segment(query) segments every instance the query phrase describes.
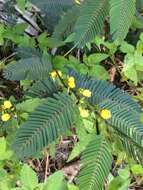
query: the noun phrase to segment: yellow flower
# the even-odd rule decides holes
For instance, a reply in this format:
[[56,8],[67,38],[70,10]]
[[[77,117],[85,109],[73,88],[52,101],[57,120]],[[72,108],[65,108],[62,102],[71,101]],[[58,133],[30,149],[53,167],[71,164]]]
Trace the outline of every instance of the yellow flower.
[[61,77],[62,76],[62,72],[60,71],[52,71],[50,74],[53,79],[54,79],[59,76],[58,75]]
[[90,96],[91,98],[92,92],[88,89],[82,89],[81,92],[82,95],[89,98]]
[[100,116],[104,119],[110,119],[111,117],[112,116],[110,111],[106,109],[104,109],[100,111]]
[[9,115],[11,114],[6,113],[1,116],[2,121],[6,122],[7,121],[9,120],[11,116]]
[[81,117],[85,118],[89,116],[89,111],[88,110],[81,107],[79,107],[80,115]]
[[4,109],[10,109],[12,107],[12,103],[9,101],[4,101],[4,103],[2,107]]
[[74,76],[73,78],[72,76],[68,78],[68,82],[67,83],[69,88],[75,88],[75,81]]
[[81,4],[80,0],[75,0],[75,4],[76,3],[80,5]]

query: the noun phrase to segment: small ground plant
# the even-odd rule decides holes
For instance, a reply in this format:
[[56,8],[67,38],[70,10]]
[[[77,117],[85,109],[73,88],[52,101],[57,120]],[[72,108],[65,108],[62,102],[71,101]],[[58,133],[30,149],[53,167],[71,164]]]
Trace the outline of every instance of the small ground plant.
[[[143,116],[142,107],[143,87],[142,83],[143,61],[143,20],[142,16],[143,4],[141,0],[86,0],[82,1],[66,0],[31,0],[27,1],[23,0],[11,1],[7,0],[2,6],[0,30],[0,46],[1,58],[0,67],[1,71],[0,114],[1,119],[0,138],[0,190],[97,190],[122,190],[135,189],[135,187],[142,187],[143,166]],[[69,178],[67,168],[74,171]],[[58,154],[62,155],[62,162],[58,162]],[[73,169],[76,165],[77,171]]]

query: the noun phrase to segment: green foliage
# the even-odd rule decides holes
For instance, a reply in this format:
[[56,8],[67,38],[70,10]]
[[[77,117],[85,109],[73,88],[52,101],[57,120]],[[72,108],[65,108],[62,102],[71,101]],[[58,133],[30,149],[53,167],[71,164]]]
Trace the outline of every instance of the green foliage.
[[105,19],[108,14],[108,1],[106,0],[96,0],[98,1],[92,0],[87,0],[86,2],[85,0],[81,8],[80,15],[76,23],[75,28],[75,44],[78,44],[79,48],[80,47],[84,46],[87,42],[91,41],[97,34],[100,34],[102,29],[103,25]]
[[133,0],[110,0],[110,22],[111,34],[113,35],[113,39],[118,39],[122,41],[126,36],[128,32],[130,26],[131,26],[135,12],[135,1]]
[[[113,0],[107,1],[109,0],[90,0],[84,1],[77,6],[75,6],[75,0],[47,0],[49,1],[41,0],[40,2],[36,0],[29,0],[33,5],[38,7],[41,11],[41,14],[43,18],[44,23],[43,24],[47,26],[49,32],[52,33],[54,29],[54,36],[58,39],[63,39],[73,32],[75,33],[74,44],[81,48],[85,46],[87,42],[91,42],[97,35],[103,34],[104,23],[108,18],[110,16],[109,22],[110,26],[110,31],[113,40],[119,39],[120,43],[124,40],[128,32],[128,31],[132,24],[138,16],[134,14],[139,10],[140,4],[137,0],[137,9],[135,0],[126,0],[128,1],[119,0],[117,1]],[[22,2],[18,4],[24,11],[25,1]]]
[[112,158],[111,154],[109,150],[108,144],[103,137],[99,136],[98,136],[90,142],[86,149],[83,153],[83,155],[81,159],[81,162],[82,166],[81,171],[79,175],[79,179],[80,185],[79,183],[79,188],[84,190],[99,189],[99,190],[102,189],[103,184],[110,171],[112,162]]
[[22,103],[17,103],[16,108],[17,112],[21,112],[22,113],[27,112],[28,113],[33,112],[38,105],[43,103],[45,100],[44,99],[36,98],[38,97],[31,99],[25,99],[27,100],[20,102]]
[[40,9],[46,13],[49,9],[51,12],[52,8],[54,10],[60,9],[58,10],[62,9],[66,9],[70,7],[74,4],[74,1],[72,0],[57,0],[59,1],[53,0],[54,1],[50,0],[41,0],[40,2],[37,0],[30,0],[30,2],[40,8]]
[[140,13],[143,9],[143,1],[141,0],[136,0],[137,11],[138,9],[139,11]]
[[27,0],[19,0],[21,1],[17,0],[16,1],[18,8],[20,8],[21,11],[22,9],[23,13],[25,11],[26,1]]
[[56,26],[54,30],[53,37],[58,38],[56,39],[61,39],[61,40],[66,38],[67,36],[73,32],[73,29],[76,21],[79,14],[79,7],[75,6],[73,8],[68,11],[67,12],[62,18],[59,22],[57,26]]
[[[78,128],[77,134],[79,141],[74,147],[68,159],[68,162],[74,159],[82,153],[86,148],[89,143],[94,137],[94,136],[93,134],[89,134],[84,130],[86,129],[79,127],[81,128]],[[82,126],[83,128],[83,124],[82,122]]]
[[[68,190],[67,186],[64,179],[64,175],[62,171],[57,171],[59,172],[56,172],[48,178],[48,179],[45,185],[45,190],[47,189],[52,190],[52,189],[59,190]],[[56,180],[56,184],[55,182]]]
[[33,190],[38,184],[38,179],[35,172],[27,165],[26,164],[24,165],[23,166],[21,170],[20,178],[21,178],[20,180],[22,184],[23,187],[24,185],[24,188],[31,190]]
[[9,159],[12,155],[12,151],[8,150],[7,151],[6,139],[3,137],[1,137],[0,140],[0,161],[1,161]]
[[[0,119],[0,189],[5,190],[82,190],[105,189],[110,190],[115,189],[122,190],[126,190],[132,187],[134,180],[138,184],[142,183],[143,170],[142,166],[143,148],[143,132],[142,109],[138,102],[143,103],[142,99],[143,43],[143,35],[141,34],[142,24],[142,5],[141,1],[127,0],[128,1],[120,0],[87,0],[83,1],[65,0],[31,0],[31,4],[27,4],[25,0],[20,1],[8,1],[11,7],[11,15],[15,14],[15,4],[21,9],[20,17],[27,23],[20,23],[10,26],[7,20],[0,25],[0,50],[2,59],[0,65],[3,70],[3,77],[1,77],[0,88],[2,88],[2,92],[0,92]],[[33,21],[36,22],[39,28],[35,36],[30,36],[27,30],[33,30],[33,22],[27,22],[27,11],[33,13],[34,10]],[[78,177],[76,171],[70,177],[66,173],[67,168],[73,163],[77,168],[81,166]],[[35,171],[28,165],[22,162],[18,162],[9,146],[13,142],[12,147],[18,158],[22,160],[34,167]],[[132,97],[106,80],[109,80],[122,87],[132,93]],[[64,159],[62,163],[56,158],[63,147],[65,152]],[[141,35],[137,43],[130,40],[131,33]],[[7,99],[12,101],[12,106],[9,108],[4,107],[4,103]],[[123,41],[125,38],[131,26],[131,29],[127,38],[128,42]],[[65,179],[65,175],[69,182],[74,184],[68,184]],[[61,142],[57,145],[60,136]],[[40,8],[40,12],[34,7]],[[65,146],[69,151],[65,151]],[[133,101],[135,97],[137,101]],[[66,143],[70,143],[67,147]],[[102,38],[98,37],[100,34]]]
[[57,81],[53,81],[52,78],[48,77],[48,78],[43,80],[37,81],[32,85],[26,93],[26,95],[33,97],[33,98],[36,97],[42,98],[50,96],[51,97],[52,95],[60,90],[60,88]]
[[[141,109],[139,105],[134,101],[124,92],[114,86],[110,84],[105,81],[97,80],[85,75],[80,75],[73,70],[69,70],[68,76],[74,76],[76,86],[74,90],[75,95],[77,94],[79,89],[89,89],[92,94],[91,98],[85,99],[94,108],[90,109],[94,112],[96,111],[99,115],[100,110],[106,109],[111,111],[111,117],[105,122],[112,126],[119,134],[126,150],[138,161],[142,163],[141,159],[142,154],[140,150],[142,151],[142,124],[140,120]],[[22,159],[27,158],[34,155],[38,151],[47,146],[52,142],[56,140],[59,135],[65,134],[68,129],[72,128],[75,123],[75,114],[79,114],[78,113],[75,108],[75,103],[69,95],[64,93],[59,93],[55,91],[56,94],[53,94],[53,90],[51,88],[51,95],[49,95],[54,97],[46,100],[43,105],[38,106],[34,112],[30,115],[28,121],[22,125],[22,127],[18,130],[15,141],[13,145],[15,152],[18,152],[18,157]],[[74,158],[83,151],[82,156],[83,164],[83,168],[79,177],[80,181],[80,188],[90,189],[98,187],[98,189],[102,188],[105,179],[109,173],[110,168],[111,164],[111,155],[109,152],[108,145],[104,139],[99,136],[94,137],[89,135],[88,141],[83,142],[80,140],[79,144],[73,151],[69,159],[70,160]],[[45,97],[48,96],[47,86],[40,86],[42,81],[37,81],[32,88],[37,86],[41,89],[46,90],[47,95],[46,93]],[[52,86],[53,82],[49,77],[47,85]],[[40,90],[38,88],[37,94],[39,95]],[[100,162],[96,167],[96,163]],[[99,158],[98,155],[102,155]],[[90,143],[90,138],[92,139]]]
[[131,168],[132,173],[137,176],[139,176],[143,175],[143,167],[141,165],[137,164],[135,166],[134,164]]
[[21,59],[15,63],[12,63],[8,65],[4,72],[4,77],[10,80],[25,80],[23,79],[32,80],[36,80],[40,79],[45,78],[52,69],[51,62],[49,55],[47,53],[42,55],[39,54],[39,51],[36,56],[35,54],[31,57],[29,57]]
[[141,165],[143,164],[142,160],[143,152],[142,148],[140,147],[130,140],[129,140],[121,135],[122,137],[121,141],[122,141],[123,146],[127,153],[129,155],[138,163],[142,164]]
[[53,29],[56,23],[57,25],[60,18],[61,15],[74,5],[74,1],[72,0],[42,0],[41,1],[35,0],[30,0],[30,2],[36,6],[41,10],[44,15],[44,21],[47,27],[50,32],[54,30]]
[[143,67],[143,55],[142,57],[143,49],[143,41],[141,37],[142,35],[141,33],[140,39],[137,44],[136,46],[136,50],[133,45],[127,44],[125,41],[122,45],[121,48],[120,48],[122,52],[126,53],[126,55],[124,61],[123,72],[125,76],[126,77],[132,81],[133,81],[136,86],[138,83],[139,82],[143,79],[142,75]]
[[3,24],[0,24],[0,46],[4,44],[4,39],[3,35],[5,31],[4,26]]
[[[138,104],[131,99],[125,92],[121,91],[113,86],[104,81],[100,81],[92,79],[88,77],[79,75],[73,71],[69,73],[76,78],[76,86],[77,88],[90,89],[90,90],[93,94],[93,96],[87,100],[94,106],[97,106],[98,110],[105,109],[107,109],[111,111],[112,115],[111,119],[110,119],[106,122],[108,123],[112,126],[124,136],[136,146],[141,148],[143,147],[142,140],[142,135],[143,131],[142,128],[142,124],[140,120],[141,109]],[[132,150],[135,155],[135,151],[132,146]],[[140,161],[141,160],[141,156],[139,156]]]
[[[52,175],[46,180],[42,183],[38,183],[38,177],[36,173],[29,165],[25,164],[22,167],[18,178],[21,185],[19,186],[21,187],[8,188],[8,186],[6,190],[36,190],[34,189],[41,190],[53,190],[51,189],[60,190],[68,190],[66,181],[64,180],[64,176],[62,171],[60,171],[56,172]],[[55,182],[56,180],[56,184]]]
[[130,173],[129,168],[124,168],[126,169],[120,169],[118,172],[118,176],[112,179],[107,189],[108,190],[112,190],[116,189],[123,190],[121,189],[128,190],[130,183],[131,179],[130,178]]
[[[85,58],[85,60],[84,60],[87,65],[89,66],[88,73],[91,76],[96,78],[97,79],[105,80],[109,79],[109,75],[107,71],[103,65],[101,65],[101,63],[102,61],[107,59],[109,56],[108,54],[102,53],[95,53],[93,54],[92,54]],[[87,69],[86,70],[87,72]]]
[[68,95],[61,93],[57,94],[55,94],[53,98],[48,98],[46,102],[42,105],[39,106],[30,116],[28,120],[18,131],[15,141],[13,145],[15,152],[19,152],[18,153],[19,158],[28,157],[34,154],[46,146],[53,141],[55,141],[58,136],[65,133],[65,131],[66,131],[71,128],[75,121],[74,117],[75,113],[75,108],[73,100]]
[[1,32],[1,39],[3,39],[3,44],[5,39],[8,43],[13,42],[15,43],[20,47],[33,47],[35,44],[34,39],[29,37],[29,36],[24,33],[26,29],[28,26],[28,24],[26,23],[18,23],[12,26],[6,25],[7,26],[0,24],[3,26],[1,30],[2,34]]
[[133,101],[131,97],[125,92],[117,88],[113,85],[105,81],[100,80],[96,80],[86,75],[81,75],[73,70],[69,69],[69,73],[68,74],[75,77],[76,81],[76,89],[81,88],[86,89],[90,89],[93,94],[93,96],[87,100],[94,105],[97,105],[101,103],[102,102],[108,101],[108,100],[113,103],[116,102],[121,106],[124,105],[124,107],[130,108],[131,110],[139,112],[141,111],[141,107],[140,106],[137,102]]

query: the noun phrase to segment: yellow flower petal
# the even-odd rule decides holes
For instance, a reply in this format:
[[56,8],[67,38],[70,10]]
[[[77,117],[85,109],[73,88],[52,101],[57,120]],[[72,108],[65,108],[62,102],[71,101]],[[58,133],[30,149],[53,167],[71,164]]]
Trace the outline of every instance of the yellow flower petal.
[[73,78],[72,76],[68,78],[68,82],[67,83],[69,88],[75,88],[75,81],[74,76]]
[[79,107],[80,115],[81,117],[85,118],[89,116],[89,111],[88,110],[81,107]]
[[9,115],[11,114],[6,113],[1,116],[2,121],[6,122],[7,121],[9,120],[11,116]]
[[100,111],[100,116],[104,119],[110,119],[112,115],[110,111],[111,110],[104,109]]
[[60,77],[62,76],[62,73],[59,69],[57,72]]
[[50,74],[53,79],[54,79],[59,76],[58,75],[61,77],[62,76],[62,72],[60,71],[52,71]]
[[50,74],[52,78],[56,78],[57,75],[56,71],[52,71]]
[[80,5],[81,4],[80,0],[75,0],[75,4],[76,3]]
[[10,109],[12,107],[12,103],[9,101],[4,101],[3,108],[4,109]]
[[92,92],[88,89],[83,89],[81,92],[82,95],[89,98],[90,96],[91,98]]

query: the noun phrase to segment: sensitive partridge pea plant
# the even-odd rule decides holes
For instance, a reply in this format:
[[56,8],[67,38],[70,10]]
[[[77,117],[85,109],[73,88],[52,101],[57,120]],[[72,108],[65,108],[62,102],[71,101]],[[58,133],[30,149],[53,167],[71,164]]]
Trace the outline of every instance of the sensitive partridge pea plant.
[[[66,136],[76,134],[77,140],[85,143],[78,155],[80,159],[80,171],[76,182],[81,190],[102,190],[107,183],[108,185],[110,171],[114,160],[114,155],[112,143],[111,133],[116,136],[121,148],[136,162],[143,165],[143,123],[141,118],[142,114],[141,106],[127,93],[106,81],[97,79],[93,74],[99,75],[104,71],[105,75],[105,79],[109,79],[109,74],[104,67],[98,63],[107,60],[105,66],[115,68],[115,74],[122,75],[121,68],[116,64],[116,57],[115,53],[126,37],[130,27],[134,28],[135,23],[142,23],[139,12],[139,6],[142,1],[138,0],[53,0],[30,0],[26,8],[32,12],[38,10],[36,19],[34,18],[34,23],[28,21],[28,24],[21,29],[18,24],[18,32],[13,26],[6,27],[5,23],[1,25],[0,32],[0,45],[4,45],[6,39],[6,43],[10,44],[16,53],[12,54],[12,61],[3,66],[3,77],[10,81],[15,81],[19,84],[29,83],[22,92],[22,98],[28,100],[37,98],[40,103],[22,120],[18,121],[21,125],[17,130],[12,147],[15,153],[19,159],[24,160],[36,157],[37,153],[46,149],[50,149],[50,146]],[[137,53],[132,47],[128,45],[122,49],[122,54],[127,53],[123,71],[124,76],[132,80],[137,84],[139,80],[132,78],[132,72],[138,69],[139,73],[143,70],[142,64],[133,64]],[[6,124],[11,121],[14,116],[16,109],[11,101],[5,100],[0,107],[0,111],[1,123]],[[36,31],[36,35],[29,33],[29,23]],[[98,35],[111,40],[113,44],[109,42],[105,43]],[[142,56],[142,41],[138,46],[141,53],[137,60]],[[86,52],[91,52],[97,51],[94,56],[86,55]],[[18,18],[14,13],[15,7],[13,7],[12,18]],[[91,130],[87,121],[92,121],[93,125]],[[128,67],[130,61],[129,57],[133,62],[132,67]],[[39,26],[35,23],[35,19],[40,22]],[[83,131],[84,139],[80,138]],[[9,14],[3,17],[9,19]],[[67,53],[64,50],[70,47]],[[78,58],[75,62],[75,53]],[[120,56],[117,59],[120,65]],[[21,16],[25,15],[20,11]],[[123,51],[127,47],[128,51]],[[16,2],[7,0],[7,2]],[[132,56],[134,51],[135,57]],[[71,52],[72,56],[68,56]],[[95,41],[98,41],[96,45]]]
[[[122,145],[127,152],[129,154],[138,162],[142,164],[143,146],[143,125],[140,119],[140,116],[142,112],[139,104],[133,100],[128,94],[105,81],[95,79],[86,75],[82,75],[70,68],[66,68],[62,72],[58,70],[49,71],[48,75],[41,79],[40,75],[26,93],[28,96],[35,97],[39,97],[44,99],[44,103],[38,106],[30,115],[27,121],[18,129],[15,140],[13,144],[13,149],[17,154],[20,159],[26,159],[32,157],[41,150],[57,140],[62,135],[66,135],[73,127],[78,131],[84,125],[78,124],[84,119],[89,118],[93,118],[95,125],[96,132],[93,132],[93,136],[91,140],[82,152],[81,161],[81,170],[78,178],[80,190],[101,189],[103,186],[110,172],[113,159],[110,144],[107,137],[101,134],[98,128],[99,122],[101,120],[105,121],[107,127],[112,127],[116,134],[120,137],[119,139]],[[12,74],[17,66],[15,65],[7,67],[4,72],[5,78],[10,75],[15,77],[15,80],[19,80],[27,77],[26,75],[17,76]],[[12,105],[10,102],[4,102],[2,120],[6,121],[11,118],[5,110],[10,109]],[[32,69],[28,76],[29,77],[35,79]],[[32,68],[34,69],[40,69],[39,72],[43,72],[42,65],[38,68],[36,66]]]

